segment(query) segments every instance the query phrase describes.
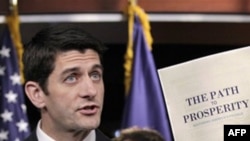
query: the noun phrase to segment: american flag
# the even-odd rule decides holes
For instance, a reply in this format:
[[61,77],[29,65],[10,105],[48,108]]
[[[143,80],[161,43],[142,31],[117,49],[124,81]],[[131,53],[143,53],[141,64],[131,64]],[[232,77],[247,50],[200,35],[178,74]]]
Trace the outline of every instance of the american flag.
[[17,54],[11,39],[10,33],[7,27],[6,27],[2,37],[1,43],[0,54],[0,141],[22,141],[30,134],[28,119],[26,112],[25,100],[24,93],[19,70],[18,63]]

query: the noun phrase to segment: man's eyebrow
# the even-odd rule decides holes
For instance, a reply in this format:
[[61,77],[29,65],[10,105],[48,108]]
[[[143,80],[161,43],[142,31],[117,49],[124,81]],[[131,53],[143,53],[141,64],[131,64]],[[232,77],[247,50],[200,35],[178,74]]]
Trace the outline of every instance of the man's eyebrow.
[[96,64],[91,68],[94,69],[101,69],[103,71],[104,68],[103,67],[101,64]]
[[65,70],[61,73],[62,76],[67,74],[71,72],[75,72],[80,70],[80,68],[76,67],[72,67],[74,68],[69,68]]
[[[69,73],[74,72],[80,71],[80,68],[78,67],[72,67],[74,68],[69,68],[64,70],[61,74],[63,76]],[[103,66],[100,64],[96,64],[94,65],[93,65],[92,69],[99,69],[103,71]]]

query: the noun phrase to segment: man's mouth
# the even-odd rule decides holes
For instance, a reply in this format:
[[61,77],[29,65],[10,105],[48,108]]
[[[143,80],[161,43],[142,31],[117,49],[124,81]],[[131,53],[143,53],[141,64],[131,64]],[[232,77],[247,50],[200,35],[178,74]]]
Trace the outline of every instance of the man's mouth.
[[77,110],[80,111],[81,114],[88,115],[93,115],[97,113],[99,108],[98,106],[94,105],[87,105],[83,107]]

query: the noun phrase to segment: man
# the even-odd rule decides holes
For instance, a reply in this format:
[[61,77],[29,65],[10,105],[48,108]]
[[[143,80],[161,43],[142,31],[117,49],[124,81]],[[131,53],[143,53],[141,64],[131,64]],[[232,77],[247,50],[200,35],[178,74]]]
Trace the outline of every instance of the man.
[[40,110],[41,118],[38,123],[36,129],[25,141],[109,141],[110,139],[97,129],[100,123],[100,119],[103,106],[104,91],[103,76],[102,55],[105,50],[105,48],[102,43],[81,29],[70,25],[55,25],[44,29],[37,33],[28,44],[25,45],[23,57],[25,82],[25,92],[30,101]]

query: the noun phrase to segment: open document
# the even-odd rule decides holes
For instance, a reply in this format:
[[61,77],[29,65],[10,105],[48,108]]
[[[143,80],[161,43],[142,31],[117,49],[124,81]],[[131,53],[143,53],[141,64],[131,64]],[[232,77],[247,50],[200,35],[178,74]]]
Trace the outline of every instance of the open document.
[[175,141],[223,141],[224,130],[224,125],[239,124],[250,124],[250,100],[250,46],[223,52],[196,59],[190,61],[164,68],[158,70],[166,104]]

